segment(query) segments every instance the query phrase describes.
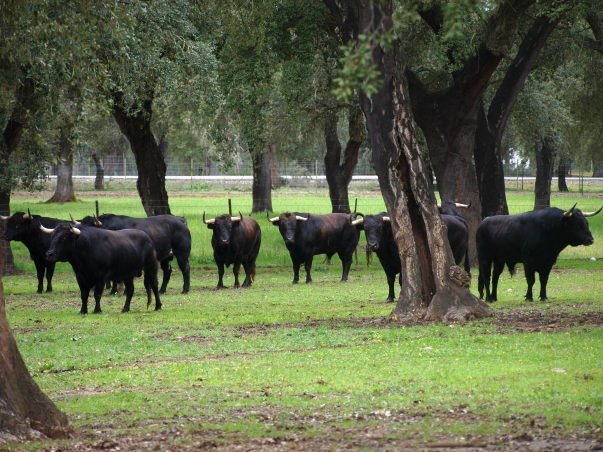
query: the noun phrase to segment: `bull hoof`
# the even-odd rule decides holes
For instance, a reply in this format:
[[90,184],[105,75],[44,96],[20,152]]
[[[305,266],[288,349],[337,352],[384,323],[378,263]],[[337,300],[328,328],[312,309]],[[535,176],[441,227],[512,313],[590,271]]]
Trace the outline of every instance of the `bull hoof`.
[[292,284],[298,284],[298,280],[294,280],[293,279]]
[[540,301],[545,302],[549,302],[550,300],[549,301],[548,297],[540,297]]
[[391,298],[388,297],[385,301],[385,303],[392,303],[395,301],[393,300],[395,299]]
[[527,297],[526,295],[525,300],[526,301],[533,302],[533,298],[531,297]]
[[164,294],[166,293],[166,289],[164,288],[160,289],[159,292],[160,294]]
[[121,312],[124,313],[130,312],[130,309],[128,308],[122,308]]
[[86,310],[80,310],[79,314],[80,313],[82,315],[87,315],[88,311]]
[[155,311],[158,311],[162,309],[162,305],[156,305],[155,307]]
[[51,293],[52,292],[52,288],[47,288],[46,292],[49,293]]
[[308,279],[310,280],[306,280],[306,284],[311,284],[312,283],[312,279]]
[[102,311],[99,307],[99,309],[95,309],[93,312],[94,314],[98,314],[102,313]]
[[180,293],[183,294],[188,294],[189,292],[189,290],[184,290]]
[[40,287],[37,291],[38,295],[39,294],[43,293],[43,291]]

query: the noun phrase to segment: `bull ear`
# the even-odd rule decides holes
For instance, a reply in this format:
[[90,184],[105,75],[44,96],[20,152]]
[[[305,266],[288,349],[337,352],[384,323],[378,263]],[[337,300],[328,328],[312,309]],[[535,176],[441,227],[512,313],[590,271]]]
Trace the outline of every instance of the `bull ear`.
[[45,228],[41,223],[39,227],[42,232],[46,234],[52,234],[53,230],[54,232],[54,227],[53,229]]
[[603,206],[597,210],[593,212],[582,212],[584,217],[590,217],[594,216],[598,214],[603,210]]
[[565,212],[564,211],[563,217],[566,218],[572,217],[575,208],[577,204],[576,202],[571,209]]

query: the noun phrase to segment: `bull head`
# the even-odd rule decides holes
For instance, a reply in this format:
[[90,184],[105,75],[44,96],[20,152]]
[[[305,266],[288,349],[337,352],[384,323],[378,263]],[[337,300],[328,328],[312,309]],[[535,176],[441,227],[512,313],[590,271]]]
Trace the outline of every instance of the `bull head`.
[[597,210],[593,212],[583,212],[583,216],[586,217],[590,217],[594,216],[598,214],[603,210],[603,206]]

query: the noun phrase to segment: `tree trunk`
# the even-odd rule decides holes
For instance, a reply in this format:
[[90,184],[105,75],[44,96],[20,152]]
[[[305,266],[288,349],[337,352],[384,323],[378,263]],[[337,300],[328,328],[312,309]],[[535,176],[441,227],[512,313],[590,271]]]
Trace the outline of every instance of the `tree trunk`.
[[560,155],[557,172],[558,180],[558,192],[569,192],[568,185],[567,187],[566,177],[569,172],[571,165],[571,158],[565,154],[561,156]]
[[536,164],[535,195],[535,199],[534,210],[538,210],[550,207],[551,186],[551,182],[554,169],[555,152],[554,145],[554,137],[546,136],[539,139],[535,144]]
[[270,157],[268,146],[264,149],[250,149],[251,153],[253,172],[252,197],[253,197],[252,212],[272,212],[271,187]]
[[[69,436],[72,431],[67,418],[39,388],[30,375],[20,354],[6,319],[5,304],[2,281],[0,276],[0,444],[6,442],[29,440],[46,436],[53,438]],[[4,261],[0,254],[0,268]]]
[[[25,81],[17,86],[15,96],[15,101],[12,113],[4,129],[2,137],[0,141],[0,215],[6,216],[10,216],[10,202],[12,186],[12,178],[10,172],[10,157],[16,150],[20,142],[24,128],[35,105],[35,88],[33,80],[25,77]],[[4,239],[6,226],[4,221],[0,221],[0,259],[3,263],[0,267],[0,274],[8,275],[17,273],[10,244]]]
[[536,19],[522,41],[515,57],[507,69],[506,73],[493,98],[486,115],[482,105],[479,109],[474,153],[483,217],[500,214],[508,214],[508,207],[505,193],[503,159],[504,154],[501,148],[502,139],[507,122],[513,107],[529,73],[532,69],[538,55],[557,24],[558,20],[552,20],[545,16],[541,16]]
[[61,128],[58,146],[57,182],[54,195],[46,202],[51,203],[56,203],[75,202],[76,198],[74,193],[73,178],[74,149],[72,133],[73,128],[70,126],[64,126]]
[[[387,208],[390,215],[395,239],[399,249],[401,264],[402,290],[392,317],[433,320],[466,320],[491,315],[491,309],[469,292],[469,276],[454,263],[445,228],[439,214],[430,182],[427,177],[428,172],[417,141],[407,84],[401,66],[402,54],[396,42],[386,51],[374,40],[372,46],[372,60],[381,73],[379,90],[369,98],[363,94],[362,103],[373,151],[373,160]],[[350,0],[350,4],[357,9],[360,26],[359,32],[371,37],[377,30],[387,33],[393,26],[393,10],[391,2],[358,2]]]
[[100,191],[104,191],[104,172],[103,163],[96,153],[92,153],[92,157],[95,164],[96,173],[94,185],[95,190]]
[[603,155],[600,154],[592,157],[593,173],[593,177],[603,177]]
[[490,131],[483,106],[481,104],[478,114],[478,124],[476,134],[476,140],[474,150],[474,156],[483,218],[494,215],[505,215],[509,214],[506,198],[503,161],[503,157],[501,150],[500,141],[497,146],[495,134]]
[[332,111],[327,114],[325,121],[325,130],[326,152],[324,160],[326,177],[333,213],[350,213],[348,188],[358,161],[360,148],[366,137],[366,130],[363,113],[359,105],[355,104],[350,106],[348,128],[350,137],[346,145],[342,161],[341,152],[342,148],[337,134],[338,118],[337,112]]
[[137,187],[144,209],[148,216],[164,214],[171,214],[165,185],[166,167],[164,157],[151,129],[152,107],[152,96],[147,100],[143,101],[140,110],[133,113],[129,112],[123,104],[123,93],[114,93],[114,100],[113,115],[122,132],[130,142],[130,146],[135,157],[138,172]]

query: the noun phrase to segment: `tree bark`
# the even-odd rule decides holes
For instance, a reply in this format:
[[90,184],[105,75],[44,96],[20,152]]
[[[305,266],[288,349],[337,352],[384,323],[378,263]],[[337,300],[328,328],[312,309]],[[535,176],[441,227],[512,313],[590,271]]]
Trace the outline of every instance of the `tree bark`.
[[[6,318],[5,303],[2,281],[0,276],[0,443],[36,439],[44,436],[54,438],[69,436],[72,431],[67,418],[39,388],[30,375],[20,354]],[[0,254],[0,268],[3,263],[3,256]]]
[[54,194],[47,202],[50,203],[55,203],[76,202],[73,183],[73,178],[74,148],[72,132],[73,126],[66,125],[61,127],[58,146],[57,182]]
[[[452,320],[466,320],[491,315],[491,309],[469,292],[469,276],[454,263],[445,228],[438,212],[427,169],[418,145],[408,89],[401,65],[403,57],[397,42],[385,51],[378,42],[372,41],[372,61],[381,73],[379,90],[369,98],[362,93],[362,103],[373,151],[373,160],[384,199],[390,215],[395,239],[399,249],[401,264],[402,290],[392,316],[399,319]],[[360,33],[370,36],[377,32],[388,32],[393,26],[393,10],[391,2],[348,0],[347,5],[358,12]],[[355,17],[343,13],[343,17]]]
[[104,191],[104,172],[103,163],[96,153],[92,153],[92,158],[95,164],[96,173],[94,185],[95,190],[100,191]]
[[[10,172],[10,157],[16,150],[20,142],[24,128],[35,105],[35,86],[33,80],[29,78],[25,78],[24,83],[17,85],[15,96],[15,103],[10,117],[4,129],[2,137],[0,141],[0,214],[4,216],[10,216],[10,204],[12,184],[12,178]],[[0,220],[0,256],[4,265],[0,265],[0,274],[16,274],[17,270],[14,265],[14,260],[10,244],[4,238],[6,223]]]
[[151,129],[152,107],[152,95],[142,103],[139,110],[135,112],[129,112],[124,105],[122,93],[114,93],[114,100],[113,115],[122,132],[130,142],[130,146],[135,157],[138,172],[137,187],[145,212],[149,216],[171,213],[168,200],[168,195],[165,187],[166,165],[161,149]]
[[349,199],[348,188],[358,161],[360,148],[366,137],[366,130],[363,113],[359,105],[354,104],[349,107],[348,120],[349,139],[343,154],[343,162],[341,153],[342,147],[337,133],[338,117],[337,112],[333,111],[328,112],[325,119],[325,130],[326,152],[324,160],[326,177],[333,213],[351,213]]
[[551,182],[554,169],[554,161],[556,152],[554,146],[554,138],[550,136],[546,136],[537,140],[535,145],[536,157],[535,197],[534,210],[538,210],[550,207],[551,186]]
[[253,174],[252,195],[253,199],[252,208],[252,212],[272,212],[271,185],[270,156],[268,146],[266,148],[256,149],[250,149],[252,161]]
[[569,192],[568,185],[567,187],[566,177],[569,172],[571,165],[571,158],[566,154],[562,154],[559,158],[557,173],[558,181],[558,192]]
[[[478,118],[479,102],[494,72],[512,44],[523,12],[534,3],[534,0],[506,0],[499,3],[497,10],[491,15],[485,28],[486,32],[475,53],[466,58],[459,69],[451,73],[451,85],[439,91],[429,93],[424,85],[412,71],[407,71],[413,110],[417,123],[422,130],[426,139],[432,165],[442,200],[448,200],[471,204],[471,209],[464,209],[463,215],[468,223],[470,231],[469,247],[471,260],[476,261],[475,233],[482,219],[478,182],[473,162],[473,158]],[[425,3],[430,7],[420,11],[421,16],[437,35],[442,31],[444,16],[439,6],[434,3]],[[449,52],[451,63],[458,64],[454,56]]]
[[483,217],[500,214],[509,214],[505,191],[503,161],[504,153],[501,147],[502,138],[513,107],[529,73],[532,69],[538,55],[558,22],[550,20],[547,16],[542,16],[536,19],[520,45],[517,53],[510,65],[490,104],[487,116],[483,110],[483,106],[479,109],[474,153]]

